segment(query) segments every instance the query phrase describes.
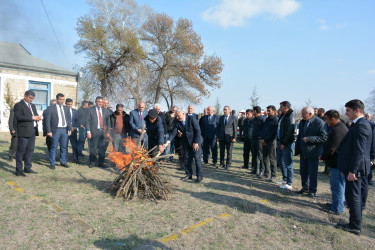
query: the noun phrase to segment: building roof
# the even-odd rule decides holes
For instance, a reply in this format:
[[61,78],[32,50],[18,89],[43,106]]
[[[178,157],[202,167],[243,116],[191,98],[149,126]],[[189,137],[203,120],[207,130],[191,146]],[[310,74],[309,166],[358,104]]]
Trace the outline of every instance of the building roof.
[[77,76],[77,72],[74,72],[36,57],[33,56],[20,44],[0,41],[0,68],[9,68],[21,70],[32,71],[44,73],[50,73],[60,75],[73,76]]

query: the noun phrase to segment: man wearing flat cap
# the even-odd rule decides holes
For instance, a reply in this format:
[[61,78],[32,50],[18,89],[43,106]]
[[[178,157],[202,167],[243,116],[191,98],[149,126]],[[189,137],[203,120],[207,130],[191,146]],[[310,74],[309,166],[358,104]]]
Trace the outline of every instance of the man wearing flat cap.
[[148,150],[150,150],[157,146],[150,154],[151,157],[155,157],[158,153],[159,151],[161,152],[165,151],[163,146],[164,142],[164,130],[162,121],[158,116],[158,112],[156,109],[152,109],[150,110],[149,110],[148,114],[145,118],[146,128],[148,139]]

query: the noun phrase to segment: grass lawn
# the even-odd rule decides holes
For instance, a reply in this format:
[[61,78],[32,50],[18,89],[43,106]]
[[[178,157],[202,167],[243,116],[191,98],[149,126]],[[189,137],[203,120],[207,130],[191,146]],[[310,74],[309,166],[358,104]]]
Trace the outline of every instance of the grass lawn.
[[[328,175],[318,174],[318,197],[313,199],[280,189],[277,185],[261,180],[242,169],[242,143],[235,143],[232,167],[229,171],[215,168],[211,165],[204,165],[204,180],[200,184],[179,180],[185,174],[174,164],[165,164],[166,176],[174,187],[171,200],[157,202],[138,200],[125,202],[121,199],[115,199],[112,189],[112,182],[119,172],[114,168],[103,169],[95,168],[88,168],[88,151],[83,152],[86,156],[81,165],[70,163],[69,169],[56,165],[55,171],[49,169],[47,150],[44,137],[37,137],[35,152],[33,156],[33,170],[38,171],[36,175],[29,174],[24,178],[14,176],[15,162],[9,163],[7,159],[10,137],[9,133],[0,133],[0,249],[87,249],[214,249],[253,249],[257,248],[280,249],[373,249],[375,245],[375,231],[374,188],[370,187],[366,212],[363,217],[363,228],[361,237],[334,228],[335,223],[347,221],[349,216],[347,208],[341,216],[330,215],[322,210],[322,204],[330,201],[331,194]],[[294,159],[295,175],[293,187],[296,191],[301,188],[299,172],[299,159]],[[173,236],[171,241],[161,241],[168,236]],[[320,164],[319,171],[323,172],[324,166]]]

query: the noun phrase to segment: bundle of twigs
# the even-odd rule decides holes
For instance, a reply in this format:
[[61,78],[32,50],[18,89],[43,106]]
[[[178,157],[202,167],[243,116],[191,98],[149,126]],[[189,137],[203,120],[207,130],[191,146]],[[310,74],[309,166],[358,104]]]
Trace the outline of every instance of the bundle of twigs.
[[115,152],[110,153],[109,159],[115,163],[117,168],[118,168],[122,171],[118,177],[113,181],[113,188],[116,192],[116,197],[122,197],[126,200],[137,198],[142,198],[155,200],[162,199],[166,200],[170,197],[171,187],[167,180],[163,178],[160,174],[161,165],[159,164],[158,159],[162,158],[159,153],[156,157],[151,158],[145,149],[136,145],[130,140],[126,140],[124,144],[127,153]]

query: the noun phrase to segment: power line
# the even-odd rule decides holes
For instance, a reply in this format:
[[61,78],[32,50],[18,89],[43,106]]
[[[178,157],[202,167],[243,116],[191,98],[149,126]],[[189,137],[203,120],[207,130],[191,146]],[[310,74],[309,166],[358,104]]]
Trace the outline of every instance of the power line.
[[71,65],[67,57],[59,40],[52,24],[46,9],[44,5],[43,0],[41,0],[42,5],[46,15],[51,27],[55,37],[64,56],[68,64],[71,66]]

